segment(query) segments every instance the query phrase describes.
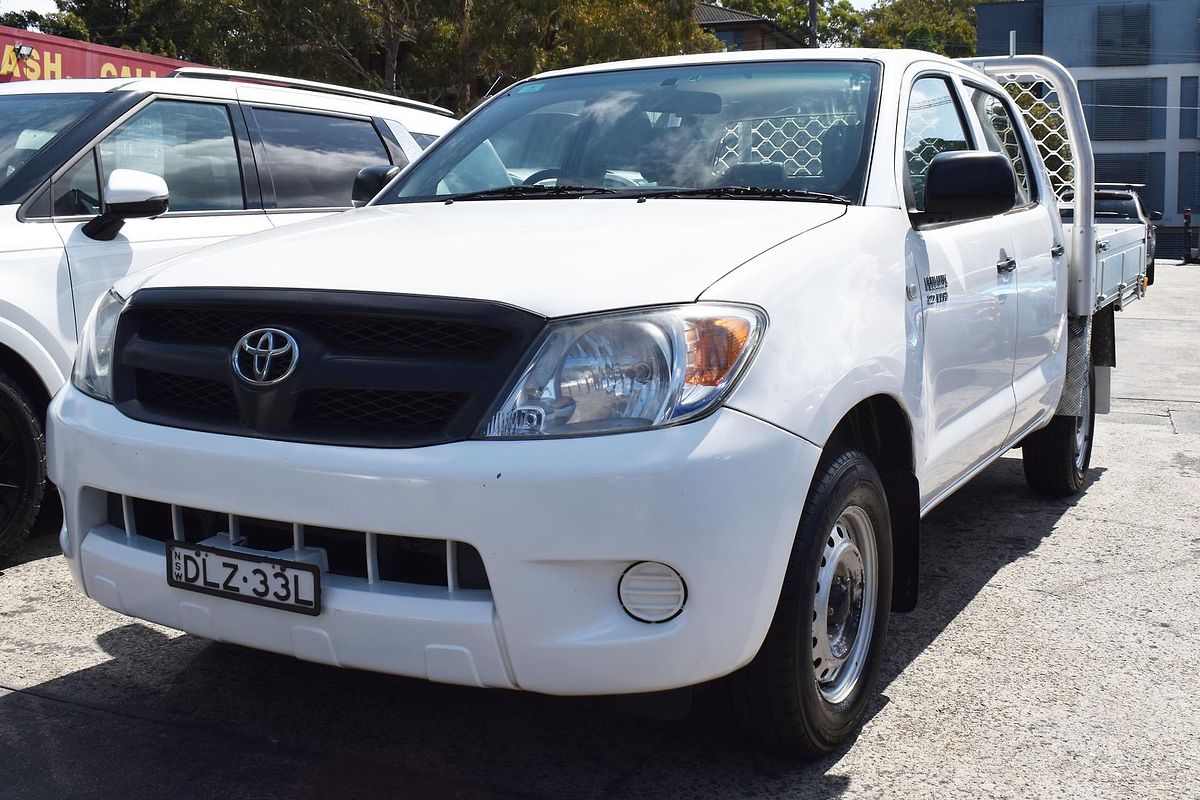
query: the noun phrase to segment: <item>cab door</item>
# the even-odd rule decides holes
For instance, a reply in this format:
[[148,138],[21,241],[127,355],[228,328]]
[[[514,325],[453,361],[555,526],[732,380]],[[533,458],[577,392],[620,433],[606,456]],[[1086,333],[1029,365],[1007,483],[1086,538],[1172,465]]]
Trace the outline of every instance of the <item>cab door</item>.
[[1015,284],[1018,314],[1013,383],[1016,404],[1014,431],[1019,431],[1037,420],[1049,406],[1055,405],[1065,370],[1066,347],[1062,346],[1066,320],[1066,263],[1063,237],[1056,201],[1047,182],[1039,188],[1036,156],[1031,158],[1030,143],[1024,141],[1011,100],[989,88],[967,83],[967,98],[973,121],[979,125],[981,140],[988,150],[1006,155],[1013,165],[1017,181],[1017,206],[1002,218],[1010,231],[1015,262],[1012,278]]
[[[929,503],[999,449],[1011,430],[1015,406],[1012,379],[1017,332],[1015,283],[1007,267],[1014,254],[1008,227],[994,218],[954,223],[910,232],[906,250],[917,278],[923,333],[926,459],[921,481],[923,503]],[[904,131],[903,180],[910,212],[924,210],[924,181],[929,162],[940,152],[975,149],[975,143],[954,80],[942,74],[922,74],[911,83]]]
[[[272,228],[261,206],[248,139],[237,106],[224,103],[157,98],[142,106],[105,136],[96,146],[79,155],[72,166],[54,181],[52,191],[54,223],[65,243],[70,265],[77,323],[81,327],[97,297],[124,276],[195,249],[230,238]],[[82,227],[103,208],[103,185],[113,170],[120,168],[138,170],[161,176],[167,183],[170,200],[169,212],[157,218],[128,220],[112,241],[99,241],[86,236]]]

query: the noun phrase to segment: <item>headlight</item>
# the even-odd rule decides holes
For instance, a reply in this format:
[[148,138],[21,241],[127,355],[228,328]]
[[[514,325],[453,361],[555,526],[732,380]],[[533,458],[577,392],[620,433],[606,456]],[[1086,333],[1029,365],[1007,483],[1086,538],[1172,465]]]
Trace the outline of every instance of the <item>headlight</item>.
[[112,386],[111,371],[113,348],[117,322],[126,301],[111,289],[99,299],[91,312],[82,332],[73,370],[72,381],[75,387],[94,398],[108,402],[112,402]]
[[752,307],[701,303],[667,308],[589,316],[551,323],[532,350],[534,354],[508,396],[496,408],[479,435],[492,438],[555,437],[647,429],[694,419],[714,409],[727,395],[749,363],[766,327],[766,314]]

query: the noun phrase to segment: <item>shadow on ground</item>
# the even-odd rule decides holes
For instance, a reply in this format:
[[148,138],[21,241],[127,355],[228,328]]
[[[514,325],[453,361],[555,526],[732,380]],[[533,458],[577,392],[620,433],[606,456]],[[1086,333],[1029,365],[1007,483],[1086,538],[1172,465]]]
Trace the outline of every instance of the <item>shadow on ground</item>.
[[[0,695],[0,769],[9,797],[147,796],[490,798],[693,798],[737,796],[831,798],[845,793],[848,778],[827,774],[839,755],[811,765],[759,754],[739,742],[700,694],[689,718],[678,722],[650,719],[615,709],[610,701],[467,689],[331,668],[183,636],[171,638],[137,622],[105,632],[97,641],[112,660],[17,693]],[[895,616],[875,714],[885,706],[888,685],[937,637],[1002,567],[1032,552],[1073,504],[1036,497],[1026,488],[1019,459],[1006,457],[927,517],[923,538],[921,598],[916,613]],[[39,558],[51,536],[33,538],[26,549]]]

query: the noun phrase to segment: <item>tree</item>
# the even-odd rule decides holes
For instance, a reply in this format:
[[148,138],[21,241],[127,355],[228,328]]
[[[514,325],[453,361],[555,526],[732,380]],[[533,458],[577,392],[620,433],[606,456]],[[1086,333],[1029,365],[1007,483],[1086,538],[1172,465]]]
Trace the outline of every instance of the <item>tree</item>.
[[[821,0],[818,5],[818,41],[823,46],[858,47],[863,19],[863,14],[857,10],[849,0]],[[801,0],[797,2],[790,0],[725,0],[720,4],[727,8],[738,10],[768,19],[796,38],[805,43],[809,41],[808,3]]]
[[50,35],[87,41],[89,36],[87,26],[83,19],[71,13],[58,13],[42,14],[32,11],[14,11],[0,14],[0,25],[20,29],[35,30]]
[[910,47],[936,52],[953,57],[974,56],[976,47],[975,12],[975,0],[893,0],[879,3],[866,12],[861,39],[863,46],[886,48]]

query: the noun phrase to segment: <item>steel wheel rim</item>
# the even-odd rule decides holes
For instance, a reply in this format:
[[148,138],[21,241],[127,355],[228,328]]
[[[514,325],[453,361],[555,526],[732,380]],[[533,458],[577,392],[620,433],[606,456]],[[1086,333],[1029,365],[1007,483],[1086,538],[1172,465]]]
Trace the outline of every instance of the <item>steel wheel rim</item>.
[[826,538],[817,577],[811,633],[813,676],[818,691],[831,705],[845,701],[860,683],[865,670],[874,627],[878,586],[878,562],[874,527],[866,510],[852,504],[842,511]]
[[1084,386],[1081,402],[1081,415],[1076,419],[1074,439],[1075,453],[1074,461],[1076,470],[1082,472],[1085,466],[1087,450],[1091,435],[1090,423],[1091,417],[1091,400],[1089,386]]
[[24,488],[24,473],[25,450],[15,421],[7,410],[0,404],[0,532],[4,529],[18,511]]

